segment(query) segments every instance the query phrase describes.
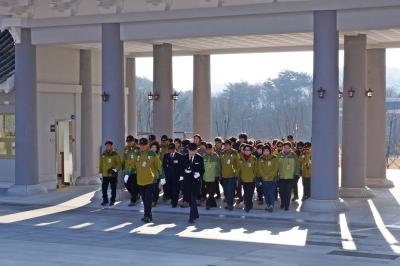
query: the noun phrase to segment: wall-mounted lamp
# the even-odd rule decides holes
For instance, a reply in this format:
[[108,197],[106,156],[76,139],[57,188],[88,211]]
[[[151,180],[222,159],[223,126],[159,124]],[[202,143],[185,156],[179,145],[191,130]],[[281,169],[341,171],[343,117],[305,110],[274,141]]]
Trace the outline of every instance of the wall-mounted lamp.
[[369,98],[371,98],[373,95],[374,91],[370,88],[365,92],[365,95]]
[[104,91],[102,95],[101,95],[103,102],[108,102],[109,101],[110,95],[108,94]]
[[338,95],[339,99],[342,99],[343,97],[343,92],[339,90]]
[[326,90],[324,89],[322,88],[324,87],[320,87],[318,91],[317,91],[319,98],[324,98],[325,94],[326,94]]
[[159,94],[157,92],[153,93],[154,92],[149,92],[148,95],[148,100],[151,101],[155,101],[159,99]]
[[180,94],[179,92],[174,91],[172,95],[171,94],[171,99],[175,101],[179,99],[178,98]]
[[351,87],[349,91],[348,89],[348,96],[351,98],[353,98],[355,93],[355,90]]

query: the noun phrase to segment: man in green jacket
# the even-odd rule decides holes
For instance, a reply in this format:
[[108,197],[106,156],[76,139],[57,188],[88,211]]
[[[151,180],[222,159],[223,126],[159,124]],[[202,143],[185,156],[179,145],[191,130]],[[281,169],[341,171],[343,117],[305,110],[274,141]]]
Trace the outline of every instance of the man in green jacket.
[[126,139],[127,144],[124,149],[123,160],[122,162],[123,168],[124,183],[126,188],[130,194],[131,198],[129,206],[134,206],[137,201],[139,192],[139,188],[137,184],[136,175],[134,168],[134,163],[136,159],[137,154],[140,150],[134,141],[134,137],[130,134]]
[[206,150],[204,156],[203,156],[205,171],[203,178],[204,182],[205,182],[206,192],[208,195],[206,202],[206,209],[208,210],[213,207],[217,207],[215,198],[216,188],[219,183],[216,183],[221,175],[221,166],[220,159],[217,153],[213,152],[213,147],[211,143],[206,143]]
[[224,194],[226,199],[227,205],[225,209],[232,211],[233,209],[233,202],[236,184],[238,175],[239,167],[239,161],[240,157],[237,151],[232,149],[231,140],[227,139],[224,144],[224,150],[221,156],[221,173],[223,186],[224,190]]
[[143,201],[144,207],[144,216],[141,220],[146,223],[152,222],[152,211],[151,213],[152,205],[154,187],[154,183],[158,180],[157,179],[161,170],[161,163],[155,152],[149,150],[149,146],[147,138],[141,138],[139,142],[140,148],[140,152],[137,157],[134,165],[137,175],[137,182],[141,189],[141,196]]
[[300,174],[300,170],[298,157],[295,152],[292,151],[292,144],[289,142],[285,142],[283,146],[283,150],[279,157],[279,188],[281,200],[281,209],[285,209],[287,212],[289,209],[291,194],[292,189],[295,178]]
[[116,197],[116,189],[118,176],[118,172],[121,168],[121,159],[117,152],[113,148],[113,141],[105,141],[105,150],[102,154],[100,158],[99,169],[99,173],[102,178],[102,194],[103,200],[101,204],[104,207],[108,202],[108,193],[107,193],[109,185],[111,186],[111,191],[110,206],[114,205]]

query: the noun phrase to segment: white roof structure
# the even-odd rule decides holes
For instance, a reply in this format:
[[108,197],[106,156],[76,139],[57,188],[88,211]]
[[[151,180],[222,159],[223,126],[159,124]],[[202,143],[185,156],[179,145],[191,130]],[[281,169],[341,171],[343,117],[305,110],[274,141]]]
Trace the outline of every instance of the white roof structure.
[[312,15],[315,10],[338,9],[338,29],[340,33],[340,44],[343,45],[343,35],[368,34],[368,48],[387,48],[400,47],[400,21],[397,16],[400,12],[400,0],[395,0],[0,0],[0,15],[4,16],[1,22],[1,27],[10,29],[18,42],[18,27],[32,27],[32,39],[35,44],[45,44],[70,45],[85,48],[99,49],[101,40],[101,23],[112,22],[121,23],[121,37],[124,42],[125,54],[132,57],[151,56],[153,43],[172,43],[174,55],[186,55],[206,53],[228,53],[312,50],[313,40],[312,28],[313,22]]

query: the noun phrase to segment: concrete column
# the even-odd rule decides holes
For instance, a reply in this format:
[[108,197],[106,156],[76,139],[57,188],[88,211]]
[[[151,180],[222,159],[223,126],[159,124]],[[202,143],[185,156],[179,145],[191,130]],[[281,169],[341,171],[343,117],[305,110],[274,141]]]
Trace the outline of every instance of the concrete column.
[[372,49],[367,51],[368,71],[368,87],[374,91],[372,98],[367,99],[367,126],[366,130],[367,140],[366,152],[367,156],[366,180],[368,187],[389,188],[394,186],[392,182],[386,178],[386,146],[385,141],[386,131],[385,133],[386,125],[386,49]]
[[[344,211],[345,207],[342,201],[338,199],[338,143],[339,139],[338,120],[338,50],[339,44],[337,26],[337,18],[336,11],[316,11],[314,14],[314,69],[312,119],[312,143],[313,147],[311,189],[311,198],[304,202],[302,209],[307,211],[328,212],[340,212]],[[323,98],[319,98],[318,91],[321,87],[326,90]]]
[[211,89],[210,66],[210,55],[194,55],[193,62],[194,79],[193,86],[193,130],[195,134],[200,134],[205,141],[211,141]]
[[[342,148],[341,190],[339,194],[343,197],[369,197],[373,196],[372,192],[365,186],[366,168],[366,116],[367,98],[365,94],[367,86],[367,56],[366,51],[367,39],[366,35],[359,35],[355,36],[345,36],[344,46],[345,54],[344,64],[343,105],[343,125]],[[351,97],[347,92],[353,88],[355,96]]]
[[136,83],[135,58],[127,58],[126,61],[126,84],[129,90],[128,99],[128,104],[127,108],[128,114],[128,134],[130,134],[134,136],[137,136],[137,116],[136,93]]
[[153,92],[159,94],[159,99],[153,101],[153,132],[158,139],[164,134],[170,137],[173,135],[173,101],[171,97],[173,93],[172,63],[172,44],[161,44],[159,45],[154,45],[153,50],[153,58],[154,62],[153,75]]
[[36,47],[31,42],[31,30],[24,27],[21,31],[21,42],[16,44],[15,49],[16,56],[15,61],[15,85],[16,145],[15,172],[15,185],[8,189],[8,193],[14,195],[28,195],[40,193],[46,193],[47,189],[39,184],[38,160],[37,117],[37,91],[36,68]]
[[88,185],[101,184],[97,174],[96,163],[98,159],[98,150],[93,135],[99,133],[94,131],[94,91],[92,81],[92,52],[89,50],[80,50],[80,83],[82,87],[81,102],[81,115],[82,113],[81,125],[81,175],[76,182],[77,185]]
[[[114,144],[114,147],[121,156],[125,142],[125,100],[124,77],[124,60],[123,43],[120,39],[120,24],[116,23],[108,23],[102,25],[102,92],[109,95],[108,101],[103,101],[102,106],[102,144],[104,149],[105,140],[112,140]],[[118,181],[118,187],[123,188],[123,180],[121,174]]]

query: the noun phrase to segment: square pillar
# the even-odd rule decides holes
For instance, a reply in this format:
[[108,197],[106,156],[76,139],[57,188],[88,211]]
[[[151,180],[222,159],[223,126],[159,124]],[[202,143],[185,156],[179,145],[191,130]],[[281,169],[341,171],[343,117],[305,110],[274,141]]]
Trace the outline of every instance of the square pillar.
[[135,58],[127,58],[126,61],[126,87],[127,85],[129,91],[128,96],[127,117],[128,115],[128,134],[135,136],[137,136],[137,116],[136,93],[136,73]]
[[194,55],[193,62],[193,71],[194,69],[193,78],[194,76],[193,85],[193,130],[194,134],[200,134],[202,138],[206,141],[211,141],[211,88],[210,65],[210,55]]
[[173,137],[173,98],[172,100],[173,88],[172,63],[172,44],[163,43],[165,44],[153,45],[153,92],[159,95],[158,99],[153,101],[153,132],[156,136],[158,138],[165,134],[169,137]]
[[383,188],[390,188],[394,186],[392,181],[386,179],[386,145],[385,141],[386,133],[385,131],[386,127],[386,51],[383,47],[382,49],[371,49],[367,51],[368,77],[368,88],[373,89],[373,96],[367,100],[367,107],[366,148],[367,159],[366,174],[366,183],[368,187]]
[[28,195],[42,193],[46,193],[47,189],[39,184],[38,157],[37,100],[36,54],[36,46],[31,44],[31,29],[25,28],[21,28],[21,38],[20,43],[16,43],[15,48],[15,114],[16,140],[15,177],[15,185],[8,189],[8,194],[15,195]]
[[[337,213],[345,210],[345,206],[342,201],[338,199],[338,148],[339,134],[338,119],[339,115],[338,90],[338,55],[339,43],[337,27],[337,16],[336,11],[314,11],[314,68],[312,102],[312,166],[311,189],[311,198],[307,200],[303,203],[302,210],[314,212],[324,212]],[[319,92],[320,88],[326,91],[323,97],[319,97]]]
[[[367,89],[367,38],[365,34],[353,36],[345,36],[344,46],[345,52],[344,66],[343,103],[343,125],[342,148],[342,166],[340,195],[343,197],[372,197],[374,193],[365,186],[366,170],[366,128],[367,122],[366,111],[368,98],[365,93]],[[353,95],[350,94],[353,90]]]

